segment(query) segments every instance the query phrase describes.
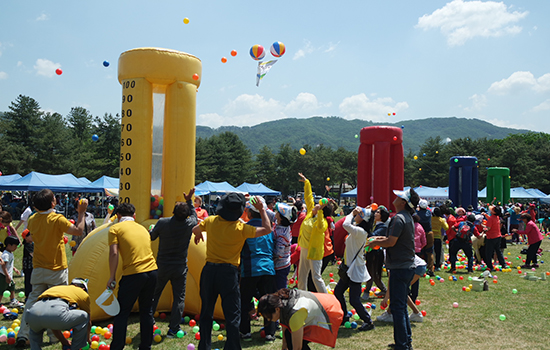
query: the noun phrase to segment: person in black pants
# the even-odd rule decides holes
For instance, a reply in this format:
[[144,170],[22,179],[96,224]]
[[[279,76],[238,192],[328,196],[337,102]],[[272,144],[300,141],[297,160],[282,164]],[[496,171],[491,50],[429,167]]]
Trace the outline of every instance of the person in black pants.
[[154,322],[152,308],[153,296],[157,280],[157,266],[152,252],[149,233],[143,226],[134,221],[135,207],[129,203],[122,203],[117,210],[118,223],[112,225],[108,233],[110,278],[107,284],[107,288],[114,289],[116,285],[116,274],[119,262],[119,254],[122,259],[122,277],[119,283],[118,298],[120,306],[120,312],[115,316],[113,324],[113,338],[110,349],[119,350],[124,348],[125,344],[128,318],[136,301],[139,300],[140,327],[141,341],[139,350],[150,350],[153,338],[153,326]]

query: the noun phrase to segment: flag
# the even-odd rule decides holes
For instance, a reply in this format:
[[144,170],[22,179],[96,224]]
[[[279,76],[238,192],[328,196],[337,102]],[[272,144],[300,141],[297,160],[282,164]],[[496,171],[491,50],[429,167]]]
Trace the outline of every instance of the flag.
[[256,86],[259,86],[260,81],[268,72],[271,68],[277,61],[278,60],[270,60],[272,61],[260,62],[259,61],[258,66],[256,80]]

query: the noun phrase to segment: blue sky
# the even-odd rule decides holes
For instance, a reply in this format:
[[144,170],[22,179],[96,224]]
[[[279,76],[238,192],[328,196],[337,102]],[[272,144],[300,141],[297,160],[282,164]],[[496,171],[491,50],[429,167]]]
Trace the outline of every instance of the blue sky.
[[[67,115],[72,107],[83,106],[94,115],[120,112],[122,90],[117,78],[117,59],[123,51],[139,47],[162,47],[187,52],[200,58],[203,65],[202,82],[197,95],[197,124],[215,127],[225,125],[252,126],[266,121],[291,117],[331,116],[385,122],[451,116],[482,119],[500,126],[522,128],[550,133],[550,51],[550,1],[413,1],[409,0],[389,1],[346,0],[338,1],[169,1],[30,1],[3,1],[0,5],[0,111],[6,111],[19,94],[30,96],[39,102],[43,110]],[[255,81],[257,63],[247,54],[252,45],[261,43],[267,50],[275,40],[286,44],[286,52],[256,88]],[[55,74],[56,67],[63,70],[61,77]],[[231,57],[230,50],[237,50],[238,56]],[[102,66],[104,60],[111,62],[108,68]],[[221,63],[221,57],[227,57],[228,63]],[[183,24],[183,18],[189,18],[189,24]]]

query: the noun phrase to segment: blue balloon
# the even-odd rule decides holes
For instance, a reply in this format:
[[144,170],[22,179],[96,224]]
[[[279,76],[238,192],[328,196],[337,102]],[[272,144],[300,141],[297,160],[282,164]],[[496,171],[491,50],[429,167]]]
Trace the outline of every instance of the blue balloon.
[[107,61],[103,61],[103,66],[105,67],[107,67],[111,64]]
[[371,308],[372,310],[376,309],[376,305],[375,304],[371,304]]
[[426,156],[426,153],[423,153],[423,156]]
[[351,322],[351,327],[352,329],[356,329],[357,327],[357,322]]
[[97,142],[99,138],[97,134],[94,134],[92,137],[92,141],[96,142],[96,140]]
[[405,126],[403,125],[401,127],[403,130]]

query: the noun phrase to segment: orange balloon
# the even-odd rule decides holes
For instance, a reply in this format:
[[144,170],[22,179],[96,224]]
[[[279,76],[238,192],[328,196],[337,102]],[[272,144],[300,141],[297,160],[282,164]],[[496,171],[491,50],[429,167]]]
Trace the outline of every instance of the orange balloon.
[[236,50],[232,50],[231,52],[231,56],[235,57],[237,55],[237,51]]
[[195,73],[195,75],[194,73],[192,77],[194,80],[198,80],[199,79],[199,75]]
[[227,58],[226,57],[222,57],[221,60],[222,63],[226,63],[227,62]]

